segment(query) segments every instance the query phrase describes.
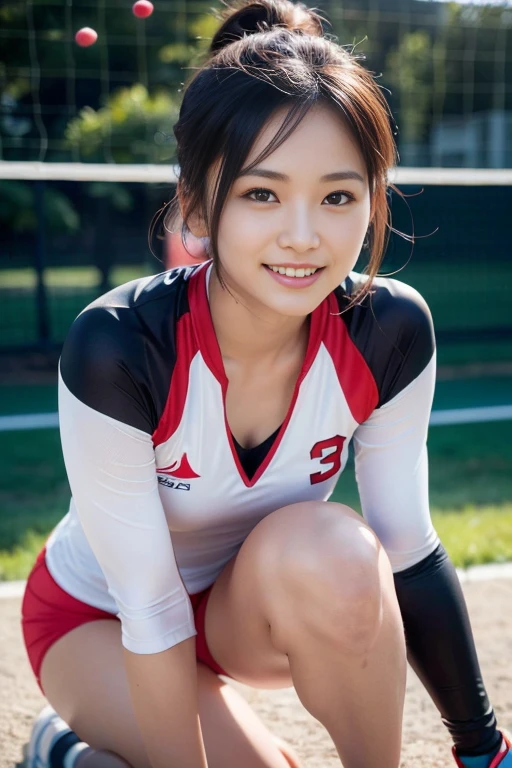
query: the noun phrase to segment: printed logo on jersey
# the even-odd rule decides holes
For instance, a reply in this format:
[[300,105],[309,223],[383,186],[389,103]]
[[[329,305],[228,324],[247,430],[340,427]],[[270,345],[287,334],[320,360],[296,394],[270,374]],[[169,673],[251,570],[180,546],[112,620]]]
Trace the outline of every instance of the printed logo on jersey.
[[186,453],[184,453],[181,459],[166,467],[156,469],[156,473],[168,475],[181,480],[199,478],[200,476],[191,467]]
[[186,483],[179,481],[174,481],[167,477],[163,477],[159,476],[158,479],[158,483],[172,489],[190,491],[190,483]]
[[317,442],[310,451],[310,455],[311,459],[320,459],[320,464],[330,467],[324,471],[317,472],[310,474],[310,483],[313,485],[327,480],[339,472],[341,468],[341,455],[346,437],[337,435]]
[[171,270],[169,272],[164,279],[164,284],[169,285],[176,281],[181,275],[184,280],[188,280],[190,276],[197,267],[195,266],[190,266],[188,267],[178,267]]

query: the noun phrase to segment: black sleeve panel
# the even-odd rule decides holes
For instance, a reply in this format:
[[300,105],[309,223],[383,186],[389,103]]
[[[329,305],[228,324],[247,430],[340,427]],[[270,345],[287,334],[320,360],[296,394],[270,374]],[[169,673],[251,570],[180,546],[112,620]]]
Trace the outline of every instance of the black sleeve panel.
[[[175,332],[177,320],[188,308],[185,275],[173,276],[179,269],[152,277],[133,281],[118,287],[94,301],[77,317],[71,327],[64,344],[60,361],[60,370],[64,382],[73,395],[90,408],[150,434],[156,429],[167,399],[171,377],[176,357]],[[174,278],[168,284],[169,275]]]
[[441,543],[433,553],[412,567],[394,574],[395,587],[404,625],[409,662],[430,695],[453,739],[460,753],[480,747],[483,753],[497,744],[496,719],[483,683],[465,600],[455,569]]
[[[375,278],[371,294],[365,296],[362,302],[340,315],[347,326],[350,337],[363,356],[373,375],[379,391],[378,408],[391,400],[420,374],[430,361],[435,350],[435,338],[431,314],[425,301],[416,290],[397,280],[385,278]],[[351,272],[343,286],[336,290],[340,311],[345,308],[353,296],[366,281],[368,277]]]

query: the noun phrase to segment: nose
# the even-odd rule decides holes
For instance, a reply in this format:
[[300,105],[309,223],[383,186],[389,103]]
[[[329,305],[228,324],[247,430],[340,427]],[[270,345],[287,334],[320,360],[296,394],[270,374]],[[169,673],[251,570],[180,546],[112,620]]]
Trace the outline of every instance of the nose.
[[278,237],[278,245],[284,249],[292,249],[298,253],[302,253],[319,248],[320,242],[320,238],[315,226],[314,220],[306,205],[297,205],[287,211],[283,223],[283,225]]

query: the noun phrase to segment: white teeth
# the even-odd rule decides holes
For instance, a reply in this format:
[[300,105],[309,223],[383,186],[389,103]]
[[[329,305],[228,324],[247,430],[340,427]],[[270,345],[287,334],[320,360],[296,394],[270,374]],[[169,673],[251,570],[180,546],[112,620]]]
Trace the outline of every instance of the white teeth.
[[273,271],[277,273],[291,277],[300,278],[314,274],[317,270],[317,268],[302,268],[296,269],[289,267],[279,267],[270,265],[266,265]]

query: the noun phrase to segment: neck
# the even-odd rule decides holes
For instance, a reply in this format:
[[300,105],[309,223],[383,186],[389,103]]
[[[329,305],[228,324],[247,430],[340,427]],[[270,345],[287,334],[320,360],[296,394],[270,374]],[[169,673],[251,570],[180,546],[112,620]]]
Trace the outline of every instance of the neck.
[[214,267],[210,273],[209,290],[209,303],[213,324],[223,360],[248,365],[272,365],[277,362],[283,362],[283,358],[290,356],[296,357],[298,350],[304,353],[307,344],[309,323],[307,317],[287,317],[252,306],[248,297],[238,296],[232,288],[228,292],[220,283]]

